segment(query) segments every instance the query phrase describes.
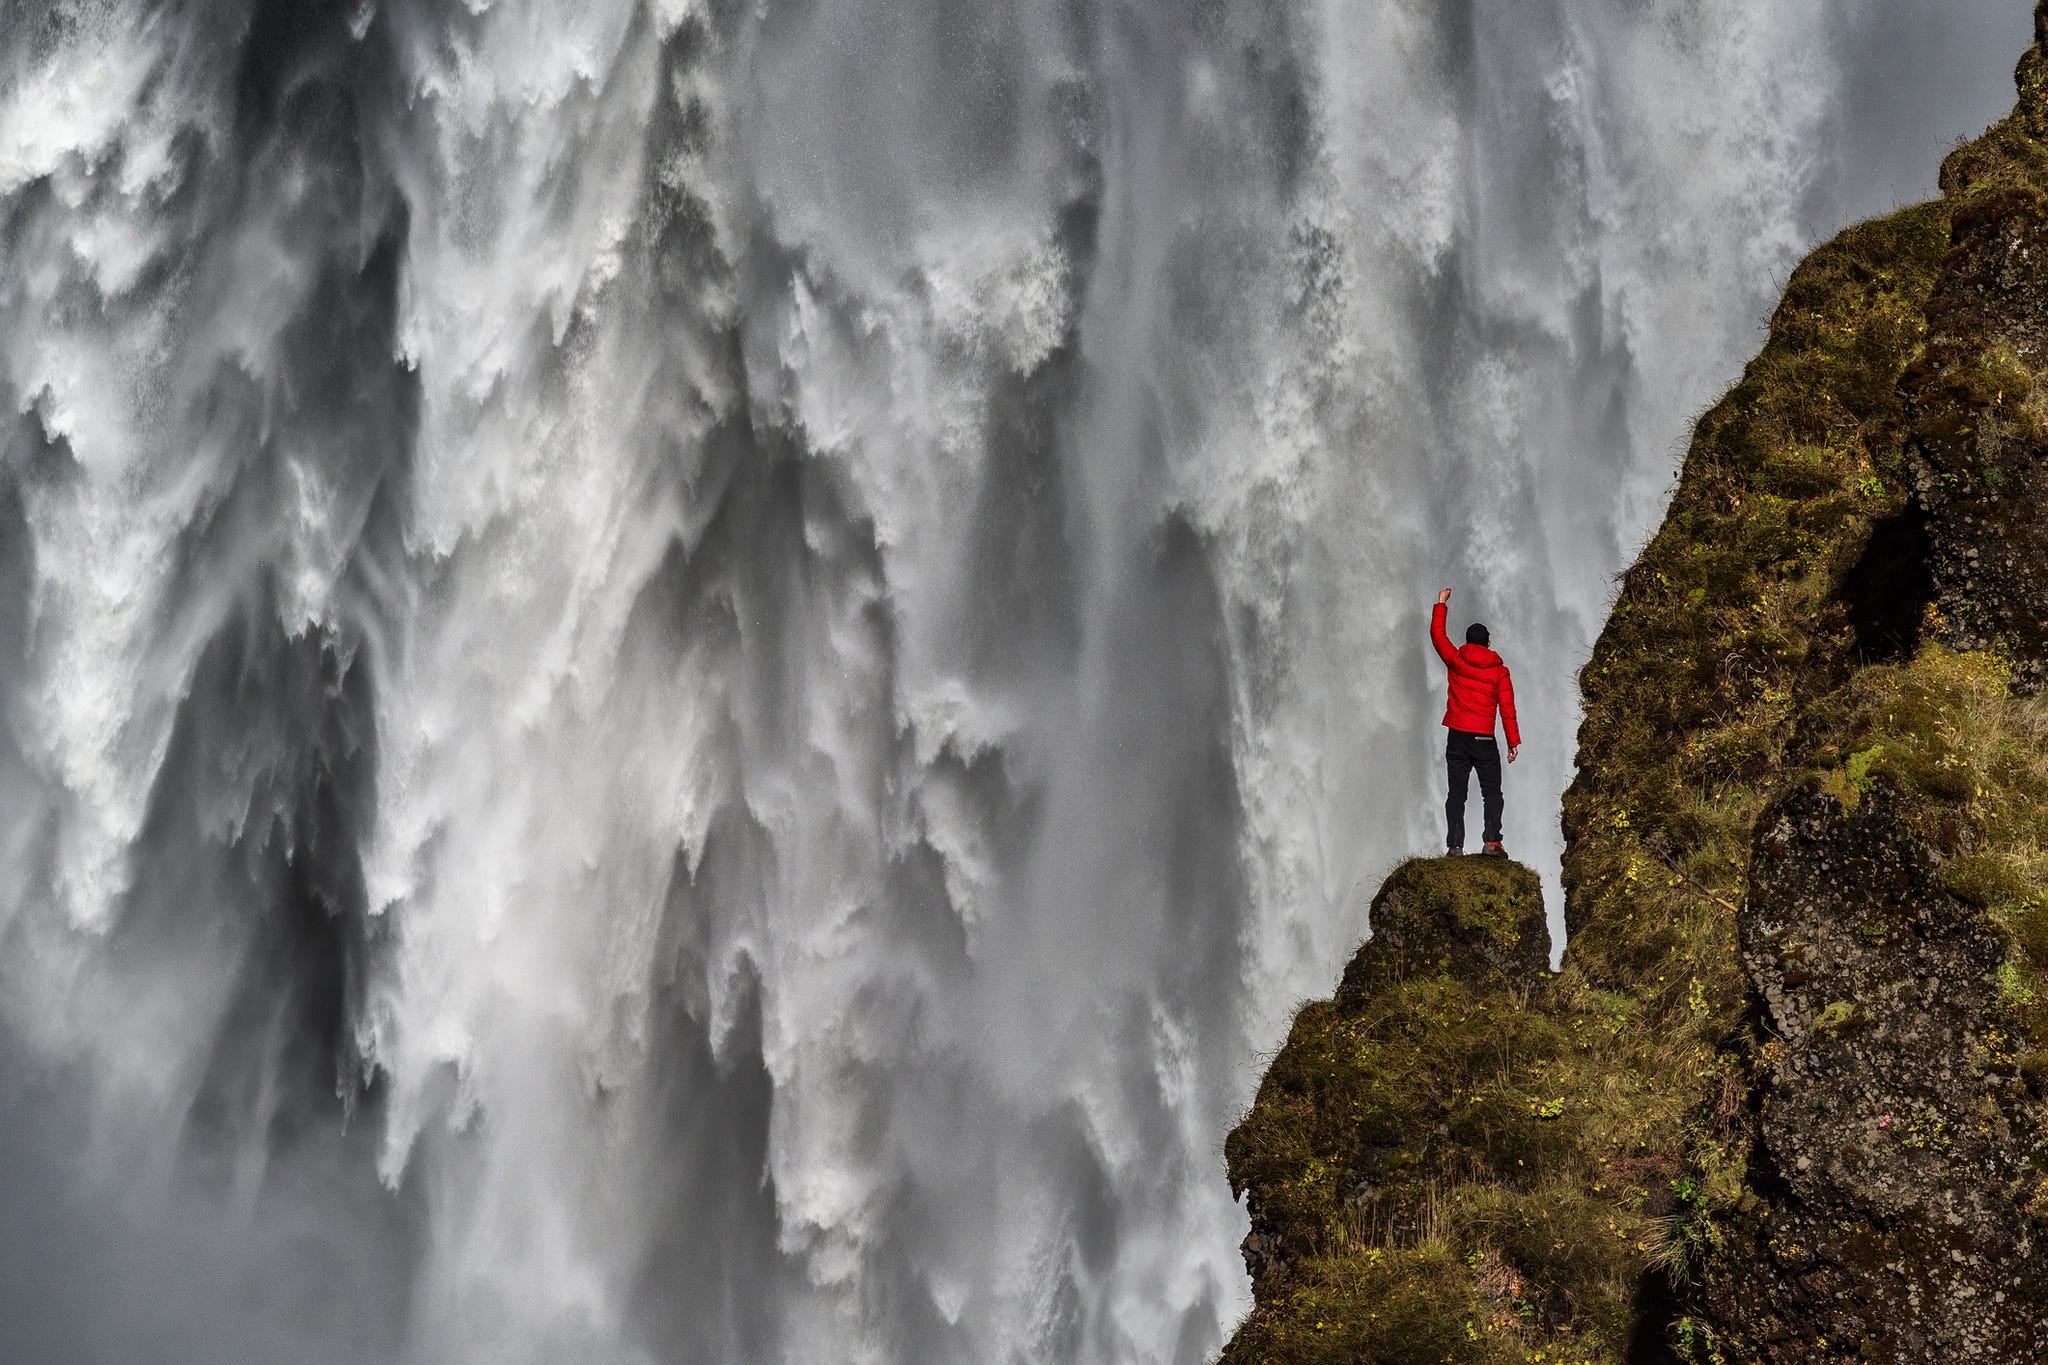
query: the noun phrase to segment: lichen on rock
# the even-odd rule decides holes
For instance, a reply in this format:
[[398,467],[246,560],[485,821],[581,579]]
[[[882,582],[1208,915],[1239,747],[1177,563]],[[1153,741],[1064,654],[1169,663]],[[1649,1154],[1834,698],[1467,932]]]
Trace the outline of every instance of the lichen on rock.
[[1978,908],[1943,889],[1940,853],[1910,821],[1897,797],[1880,784],[1848,810],[1829,794],[1797,791],[1764,814],[1741,930],[1744,960],[1762,1003],[1767,1042],[1757,1057],[1758,1132],[1747,1154],[1747,1189],[1702,1273],[1704,1311],[1728,1360],[2036,1360],[2048,1352],[2048,1249],[2016,1194],[2031,1189],[2035,1116],[2013,1056],[2014,1025],[1995,997],[2006,941]]

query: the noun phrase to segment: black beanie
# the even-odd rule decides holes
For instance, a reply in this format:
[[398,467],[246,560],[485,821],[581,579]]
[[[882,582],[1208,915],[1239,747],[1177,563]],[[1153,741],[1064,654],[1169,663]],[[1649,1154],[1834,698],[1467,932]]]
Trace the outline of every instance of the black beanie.
[[1466,643],[1484,647],[1489,645],[1490,637],[1487,626],[1476,622],[1469,625],[1466,632]]

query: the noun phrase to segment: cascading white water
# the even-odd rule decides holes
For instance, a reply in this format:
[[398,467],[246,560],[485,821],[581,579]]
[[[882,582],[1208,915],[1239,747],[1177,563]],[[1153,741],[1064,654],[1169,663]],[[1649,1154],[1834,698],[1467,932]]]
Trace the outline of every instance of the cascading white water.
[[1529,746],[1511,781],[1510,846],[1553,869],[1581,660],[1626,553],[1652,523],[1689,415],[1730,378],[1797,255],[1832,226],[1925,192],[1944,145],[2001,113],[2028,22],[2024,0],[1618,0],[980,4],[965,0],[393,0],[0,6],[0,700],[0,1356],[28,1361],[1202,1361],[1247,1301],[1219,1148],[1294,1000],[1334,978],[1382,869],[1439,838],[1433,665],[1417,637],[1437,585],[1515,664]]

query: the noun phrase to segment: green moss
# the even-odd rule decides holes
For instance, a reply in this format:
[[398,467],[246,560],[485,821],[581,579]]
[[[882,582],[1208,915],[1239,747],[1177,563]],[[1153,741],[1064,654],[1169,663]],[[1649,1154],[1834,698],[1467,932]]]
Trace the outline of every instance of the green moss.
[[1250,1111],[1225,1142],[1233,1187],[1254,1192],[1256,1215],[1283,1254],[1304,1259],[1357,1247],[1387,1247],[1430,1235],[1436,1184],[1483,1169],[1502,1179],[1533,1179],[1565,1139],[1536,1109],[1535,1078],[1569,1041],[1552,1023],[1521,1004],[1541,983],[1545,950],[1540,886],[1526,867],[1473,858],[1412,861],[1396,871],[1374,903],[1374,937],[1357,954],[1335,999],[1303,1006]]
[[[2048,990],[2048,778],[2048,698],[2016,695],[2009,686],[2012,664],[1994,653],[1960,653],[1931,644],[1908,663],[1865,669],[1814,709],[1808,725],[1828,741],[1820,747],[1868,756],[1860,787],[1882,782],[1898,797],[1910,828],[1945,854],[1941,871],[1943,890],[1983,910],[2006,933],[2011,955],[1998,980],[1999,996],[2012,1010],[2025,1011]],[[1806,781],[1839,796],[1832,774],[1816,761]]]
[[1390,875],[1369,910],[1375,946],[1356,956],[1339,987],[1342,996],[1421,972],[1466,977],[1538,972],[1547,960],[1548,947],[1539,882],[1525,867],[1504,860],[1482,857],[1411,859]]
[[1839,1033],[1851,1027],[1863,1018],[1860,1007],[1852,1001],[1830,1001],[1814,1019],[1813,1028],[1817,1033]]
[[1475,1288],[1467,1266],[1442,1244],[1386,1252],[1375,1248],[1370,1254],[1312,1258],[1302,1262],[1283,1297],[1251,1318],[1223,1354],[1224,1365],[1262,1365],[1269,1361],[1292,1365],[1354,1365],[1365,1360],[1383,1365],[1473,1365],[1522,1358],[1504,1352],[1493,1329],[1494,1309]]

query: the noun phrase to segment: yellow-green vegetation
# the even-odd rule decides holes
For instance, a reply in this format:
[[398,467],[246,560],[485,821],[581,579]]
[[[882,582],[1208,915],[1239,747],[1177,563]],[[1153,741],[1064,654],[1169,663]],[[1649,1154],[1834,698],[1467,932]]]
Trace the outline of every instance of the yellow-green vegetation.
[[[1879,784],[1895,795],[1909,827],[1943,855],[1942,889],[1982,910],[2007,935],[2009,954],[1998,979],[2000,1000],[2016,1014],[2006,1039],[2048,1038],[2048,829],[2048,697],[2015,695],[2009,684],[2011,662],[1991,652],[1958,653],[1930,643],[1910,663],[1865,669],[1816,711],[1805,783],[1852,809]],[[2048,1054],[2030,1053],[2024,1064],[2036,1077],[2048,1077]]]
[[1536,980],[1548,958],[1548,939],[1539,902],[1540,888],[1526,869],[1502,859],[1474,858],[1409,859],[1388,877],[1371,908],[1374,937],[1372,951],[1359,953],[1346,971],[1338,990],[1340,1000],[1422,972],[1498,984],[1502,980]]
[[[1741,1058],[1721,1046],[1742,1022],[1746,988],[1735,928],[1756,819],[1783,784],[1783,759],[1804,709],[1842,684],[1866,656],[1913,644],[1919,622],[1888,620],[1886,594],[1912,595],[1882,578],[1890,546],[1870,544],[1905,518],[1907,420],[1897,383],[1924,335],[1923,311],[1947,245],[1949,205],[1934,203],[1852,229],[1813,255],[1790,280],[1765,348],[1732,391],[1702,418],[1666,523],[1624,580],[1612,617],[1581,679],[1586,702],[1577,780],[1565,799],[1567,919],[1572,937],[1554,1008],[1593,1044],[1583,1066],[1623,1137],[1620,1148],[1582,1147],[1567,1179],[1607,1188],[1623,1236],[1608,1244],[1610,1282],[1643,1287],[1629,1303],[1643,1333],[1695,1335],[1691,1322],[1658,1323],[1663,1277],[1684,1278],[1717,1234],[1714,1217],[1744,1197],[1744,1149],[1739,1137],[1750,1078]],[[1630,1184],[1606,1178],[1618,1156],[1642,1173]],[[1623,1346],[1609,1338],[1605,1359],[1621,1359]]]
[[[2013,948],[1997,985],[2015,1020],[2001,1038],[2048,1037],[2048,708],[2011,694],[2011,661],[1942,649],[1940,617],[1925,618],[1927,543],[1908,499],[1913,418],[1900,380],[1923,355],[1929,310],[1958,219],[2048,183],[2048,71],[2037,48],[2021,66],[2021,109],[1944,166],[1944,199],[1850,229],[1800,265],[1743,379],[1701,419],[1664,525],[1623,580],[1612,616],[1584,672],[1578,779],[1564,800],[1568,950],[1559,976],[1513,987],[1462,972],[1375,969],[1366,945],[1336,1000],[1307,1005],[1227,1151],[1234,1187],[1250,1193],[1257,1309],[1225,1352],[1224,1362],[1592,1361],[1714,1356],[1712,1330],[1686,1316],[1686,1279],[1715,1253],[1728,1212],[1749,1200],[1746,1128],[1759,1055],[1741,1044],[1748,994],[1736,931],[1758,815],[1795,782],[1829,790],[1846,806],[1880,783],[1900,793],[1944,861],[1946,885],[2006,927]],[[1943,379],[2020,412],[2035,384],[2015,354],[1986,346]],[[1858,1003],[1823,1008],[1817,1026],[1836,1034],[1862,1026]],[[2048,1058],[2027,1054],[2028,1073],[2048,1077]],[[1454,893],[1438,913],[1469,913]]]
[[[1530,1001],[1549,987],[1541,885],[1525,867],[1488,858],[1410,860],[1391,875],[1374,904],[1375,938],[1355,958],[1335,999],[1304,1006],[1265,1079],[1257,1104],[1226,1145],[1233,1181],[1257,1192],[1253,1240],[1265,1306],[1234,1342],[1225,1360],[1431,1361],[1494,1360],[1498,1339],[1533,1339],[1570,1316],[1563,1297],[1616,1298],[1586,1280],[1603,1272],[1577,1249],[1617,1232],[1596,1201],[1547,1179],[1563,1152],[1584,1141],[1585,1110],[1565,1098],[1586,1081],[1569,1073],[1575,1053],[1571,1038]],[[1532,1251],[1555,1243],[1575,1250],[1549,1259],[1571,1272],[1570,1282],[1525,1283],[1501,1249]],[[1483,1188],[1484,1199],[1453,1197]]]
[[[1858,641],[1850,623],[1855,571],[1876,526],[1903,512],[1905,415],[1895,386],[1925,327],[1920,317],[1947,242],[1946,206],[1936,203],[1853,229],[1811,256],[1792,277],[1764,350],[1729,394],[1703,417],[1664,526],[1631,570],[1581,682],[1586,706],[1576,781],[1565,804],[1572,971],[1590,983],[1633,991],[1647,967],[1685,948],[1688,904],[1717,910],[1692,928],[1713,942],[1700,967],[1733,982],[1727,902],[1739,898],[1753,821],[1773,789],[1793,721],[1802,703],[1839,682],[1854,662]],[[1713,991],[1717,1016],[1732,995]]]

